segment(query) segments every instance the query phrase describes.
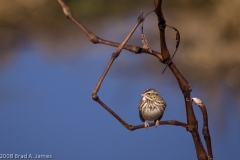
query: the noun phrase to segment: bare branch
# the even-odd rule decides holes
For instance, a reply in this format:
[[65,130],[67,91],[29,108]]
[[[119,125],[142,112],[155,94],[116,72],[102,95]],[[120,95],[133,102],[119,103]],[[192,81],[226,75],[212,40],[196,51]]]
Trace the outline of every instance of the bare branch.
[[[128,50],[136,54],[143,53],[149,54],[154,56],[158,58],[162,63],[166,64],[171,70],[178,82],[179,87],[182,91],[185,100],[187,120],[187,124],[175,120],[161,121],[159,125],[172,125],[179,126],[183,127],[188,130],[191,134],[195,145],[197,156],[199,160],[207,160],[208,158],[205,150],[202,144],[198,131],[198,125],[197,120],[194,113],[192,105],[193,100],[200,108],[202,112],[203,116],[204,124],[203,129],[203,133],[207,146],[209,159],[212,160],[213,158],[211,144],[211,139],[208,128],[208,118],[206,109],[204,104],[198,99],[194,98],[191,100],[190,91],[191,93],[190,85],[174,64],[172,60],[178,48],[180,41],[180,33],[175,27],[168,26],[176,31],[176,38],[177,42],[176,45],[176,49],[171,59],[166,43],[165,34],[166,22],[163,15],[162,10],[162,0],[154,0],[156,8],[155,12],[158,18],[158,26],[160,34],[160,39],[161,53],[150,49],[147,43],[145,35],[142,29],[143,40],[145,47],[140,47],[132,45],[127,45],[127,41],[129,40],[136,29],[144,20],[142,13],[139,17],[136,23],[130,32],[122,43],[114,42],[102,39],[97,36],[83,25],[74,17],[69,8],[62,0],[57,0],[61,6],[66,17],[70,19],[82,29],[89,39],[91,41],[95,44],[98,43],[112,46],[117,47],[116,51],[112,54],[111,58],[103,73],[95,87],[92,94],[92,99],[96,101],[122,124],[126,128],[131,131],[138,129],[145,128],[145,125],[140,125],[134,126],[127,123],[119,116],[106,105],[101,100],[97,94],[99,90],[104,79],[116,58],[120,55],[122,49]],[[155,123],[150,123],[149,126],[155,126]]]
[[[176,52],[178,49],[180,42],[180,32],[174,27],[167,25],[166,26],[176,31],[176,48],[171,58],[172,60],[173,58],[174,57]],[[168,66],[166,66],[163,71],[162,74],[164,73],[167,67]]]
[[138,19],[138,20],[130,32],[126,37],[122,43],[118,46],[116,50],[112,55],[110,60],[107,66],[104,71],[104,72],[100,78],[100,79],[95,87],[93,91],[93,95],[92,96],[95,101],[96,99],[96,97],[102,83],[107,73],[112,65],[114,61],[120,54],[123,48],[134,32],[139,25],[139,24],[143,22],[143,18],[142,14],[141,14]]
[[[121,44],[120,43],[109,41],[101,38],[97,36],[92,32],[86,28],[83,24],[78,21],[74,16],[67,5],[65,4],[63,0],[58,0],[58,1],[61,6],[66,17],[72,20],[78,27],[82,29],[82,30],[87,36],[91,42],[95,44],[100,43],[98,44],[103,44],[115,47],[117,47]],[[160,53],[156,51],[152,50],[152,52],[151,52],[147,49],[137,46],[133,45],[124,45],[123,49],[125,49],[136,54],[144,53],[152,55],[156,57],[161,61],[163,60],[161,53]]]
[[[112,110],[105,104],[98,98],[100,97],[96,97],[95,101],[96,101],[105,109],[114,117],[127,129],[131,131],[133,131],[139,129],[145,128],[145,126],[143,125],[139,125],[135,126],[131,125],[126,122]],[[182,122],[174,120],[169,120],[165,121],[160,121],[159,125],[172,125],[184,127],[186,130],[188,127],[188,125]],[[155,126],[155,123],[149,123],[149,127],[151,127]]]
[[154,0],[155,4],[156,7],[155,12],[158,18],[158,26],[160,33],[160,40],[161,52],[163,59],[163,61],[162,62],[169,65],[171,62],[170,55],[166,44],[165,37],[165,32],[166,22],[163,15],[162,10],[162,0]]
[[201,110],[203,117],[203,123],[204,121],[203,126],[202,133],[204,137],[206,145],[207,145],[208,155],[210,160],[213,160],[212,148],[211,143],[211,138],[208,127],[208,116],[206,108],[204,104],[200,99],[196,98],[192,98],[192,102],[193,100],[197,106],[198,105]]
[[188,130],[191,134],[194,142],[197,154],[198,159],[208,159],[206,152],[202,144],[198,131],[198,124],[193,110],[191,101],[190,96],[191,88],[190,90],[190,85],[177,68],[172,61],[170,57],[169,51],[168,51],[165,38],[165,32],[166,22],[163,15],[161,5],[162,7],[162,0],[154,0],[155,4],[156,7],[155,12],[158,17],[158,26],[160,33],[160,39],[161,51],[163,58],[163,63],[167,64],[170,68],[174,75],[178,81],[180,89],[182,90],[185,102],[186,107],[187,117]]

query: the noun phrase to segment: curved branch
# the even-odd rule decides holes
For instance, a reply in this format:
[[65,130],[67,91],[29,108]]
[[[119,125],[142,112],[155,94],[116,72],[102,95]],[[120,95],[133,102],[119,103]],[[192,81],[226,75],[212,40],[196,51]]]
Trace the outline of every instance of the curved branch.
[[213,158],[212,149],[211,142],[211,138],[208,127],[208,116],[206,108],[204,104],[200,99],[196,98],[192,98],[192,102],[193,100],[197,106],[198,104],[198,106],[200,109],[202,113],[203,117],[203,126],[202,133],[204,137],[206,145],[207,145],[208,155],[210,160],[214,159]]

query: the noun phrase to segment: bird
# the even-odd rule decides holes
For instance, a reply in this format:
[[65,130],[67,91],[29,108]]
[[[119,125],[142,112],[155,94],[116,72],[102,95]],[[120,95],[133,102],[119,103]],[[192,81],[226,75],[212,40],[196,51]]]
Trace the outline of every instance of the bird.
[[142,98],[140,101],[138,108],[139,110],[139,115],[142,122],[144,122],[144,127],[147,128],[149,127],[149,123],[148,125],[147,120],[150,121],[154,121],[156,127],[158,126],[167,105],[166,103],[161,96],[155,89],[151,88],[146,90],[141,94]]

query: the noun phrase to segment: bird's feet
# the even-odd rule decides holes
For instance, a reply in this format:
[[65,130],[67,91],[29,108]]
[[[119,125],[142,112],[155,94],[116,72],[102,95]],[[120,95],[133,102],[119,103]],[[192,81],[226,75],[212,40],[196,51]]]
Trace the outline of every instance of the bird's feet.
[[155,125],[156,129],[158,125],[159,126],[160,121],[158,120],[156,120],[155,123]]
[[149,125],[145,120],[144,125],[146,129],[147,127],[148,129]]

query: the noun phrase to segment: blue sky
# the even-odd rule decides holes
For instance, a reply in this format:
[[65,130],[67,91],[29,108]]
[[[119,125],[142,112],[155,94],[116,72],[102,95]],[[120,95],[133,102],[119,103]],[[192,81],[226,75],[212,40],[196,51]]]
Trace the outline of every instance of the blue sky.
[[[27,46],[19,51],[17,58],[7,67],[0,71],[0,125],[1,129],[0,138],[0,154],[36,154],[52,155],[53,159],[62,160],[69,159],[73,160],[82,159],[113,159],[117,160],[128,159],[197,159],[191,134],[181,127],[169,126],[161,126],[157,128],[142,129],[131,132],[127,130],[116,120],[99,105],[91,99],[91,93],[110,57],[110,53],[115,51],[111,48],[101,55],[96,57],[98,50],[93,49],[92,54],[88,54],[84,56],[77,56],[69,60],[56,60],[45,57],[41,55],[41,51]],[[161,75],[162,86],[156,80],[148,79],[147,77],[139,78],[139,74],[134,75],[134,68],[128,69],[132,77],[118,76],[114,65],[107,76],[99,93],[100,98],[125,120],[130,124],[137,125],[143,123],[139,120],[137,106],[139,102],[140,98],[139,94],[147,88],[153,87],[159,91],[168,105],[162,120],[174,119],[185,122],[185,111],[183,99],[181,92],[169,79],[174,77]],[[240,127],[235,118],[239,116],[233,109],[226,113],[227,118],[219,130],[218,116],[214,115],[214,108],[208,108],[210,133],[211,133],[214,159],[233,159],[238,157],[238,152],[240,145]],[[144,61],[144,58],[134,58],[139,55],[131,55],[124,51],[122,60],[131,61]],[[202,116],[199,109],[194,105],[196,114],[199,121],[199,132],[201,135],[202,120]],[[192,94],[199,98],[204,97],[204,93],[195,89]],[[209,107],[208,103],[203,100],[207,107]]]

